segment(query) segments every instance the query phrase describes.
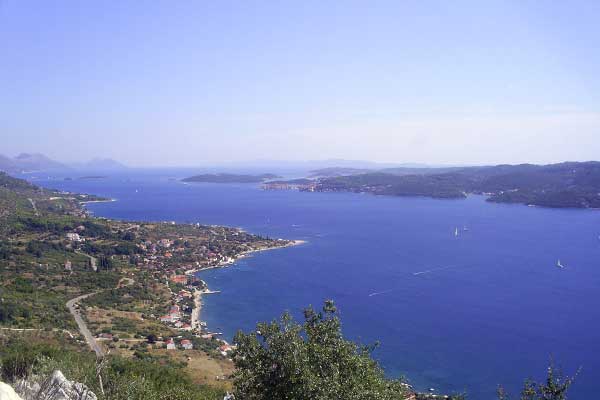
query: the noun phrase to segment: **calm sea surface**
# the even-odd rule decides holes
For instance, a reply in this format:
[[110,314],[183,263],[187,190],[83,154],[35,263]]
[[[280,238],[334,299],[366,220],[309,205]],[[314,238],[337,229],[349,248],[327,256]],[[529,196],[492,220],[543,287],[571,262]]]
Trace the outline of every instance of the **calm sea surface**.
[[[600,389],[600,211],[544,209],[515,205],[490,204],[477,195],[464,200],[380,197],[355,194],[304,193],[288,191],[262,191],[255,185],[182,184],[171,178],[186,176],[189,172],[171,170],[129,174],[97,180],[30,179],[45,186],[114,197],[118,202],[90,204],[89,208],[98,216],[132,220],[167,220],[236,226],[257,234],[308,241],[306,245],[260,253],[236,263],[233,267],[201,273],[211,288],[223,293],[205,297],[202,319],[230,340],[238,329],[251,330],[258,321],[271,320],[288,309],[298,317],[303,306],[320,306],[325,299],[334,299],[342,313],[344,334],[363,343],[381,342],[375,353],[389,376],[405,375],[419,389],[435,388],[437,392],[467,392],[470,399],[494,399],[498,383],[516,392],[525,377],[543,378],[551,354],[569,374],[582,365],[571,399],[593,399]],[[558,258],[566,268],[556,268]]]

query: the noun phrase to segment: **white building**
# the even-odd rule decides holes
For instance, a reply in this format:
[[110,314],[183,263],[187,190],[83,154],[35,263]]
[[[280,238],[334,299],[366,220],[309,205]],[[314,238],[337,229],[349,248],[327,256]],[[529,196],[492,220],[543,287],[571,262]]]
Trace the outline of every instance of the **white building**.
[[66,238],[71,241],[80,242],[82,241],[82,239],[78,233],[70,232],[66,234]]

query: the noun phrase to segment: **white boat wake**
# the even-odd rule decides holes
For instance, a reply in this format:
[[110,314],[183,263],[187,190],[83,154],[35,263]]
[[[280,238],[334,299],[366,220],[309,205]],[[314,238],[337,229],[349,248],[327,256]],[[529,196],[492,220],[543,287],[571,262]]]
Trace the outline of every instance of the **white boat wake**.
[[423,271],[415,272],[413,273],[413,277],[414,276],[436,272],[442,270],[453,268],[456,266],[444,266],[446,267],[441,267]]
[[392,291],[392,289],[389,290],[377,292],[374,292],[368,295],[368,297],[371,297],[379,295],[388,293]]

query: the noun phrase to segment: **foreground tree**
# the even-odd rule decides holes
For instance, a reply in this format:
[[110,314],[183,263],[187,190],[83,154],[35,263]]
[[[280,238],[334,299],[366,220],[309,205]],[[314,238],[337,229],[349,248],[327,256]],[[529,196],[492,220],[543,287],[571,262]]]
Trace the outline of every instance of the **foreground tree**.
[[288,313],[284,314],[279,321],[258,324],[256,332],[245,334],[239,331],[235,338],[237,349],[233,356],[236,367],[234,378],[236,398],[247,400],[277,399],[296,400],[316,400],[335,399],[358,400],[376,399],[381,400],[397,400],[407,398],[411,392],[410,387],[401,381],[386,379],[382,370],[371,357],[371,353],[375,346],[360,346],[342,337],[340,320],[333,302],[327,301],[320,313],[311,308],[304,310],[304,321],[302,325],[294,321]]
[[[343,338],[338,313],[332,301],[326,301],[320,313],[311,308],[304,310],[304,323],[296,323],[287,312],[277,321],[258,324],[256,331],[246,334],[239,331],[234,340],[237,345],[233,358],[236,368],[234,375],[235,398],[247,400],[328,400],[333,399],[356,400],[428,400],[444,398],[451,400],[465,400],[466,395],[442,396],[414,392],[410,386],[401,380],[390,380],[385,378],[383,371],[370,355],[376,346],[360,346]],[[574,378],[564,376],[551,362],[546,381],[540,384],[530,380],[526,381],[519,400],[566,400],[567,392]],[[510,400],[501,386],[498,390],[498,400]]]
[[[538,383],[530,379],[526,380],[520,396],[520,400],[567,400],[567,392],[574,380],[576,375],[572,377],[566,376],[563,374],[561,370],[556,368],[552,360],[548,369],[546,381],[542,383]],[[510,400],[503,388],[499,386],[498,393],[499,400]]]

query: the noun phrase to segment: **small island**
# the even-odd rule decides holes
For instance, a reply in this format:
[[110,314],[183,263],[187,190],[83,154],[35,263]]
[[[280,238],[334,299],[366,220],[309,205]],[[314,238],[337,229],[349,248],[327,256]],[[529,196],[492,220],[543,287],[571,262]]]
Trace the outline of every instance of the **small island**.
[[88,175],[86,176],[82,176],[77,179],[82,180],[97,180],[109,178],[107,176],[103,175]]
[[189,182],[200,183],[261,183],[268,180],[280,178],[280,176],[271,173],[267,173],[258,175],[238,174],[221,173],[216,174],[205,174],[195,175],[181,180],[182,182],[191,183]]

